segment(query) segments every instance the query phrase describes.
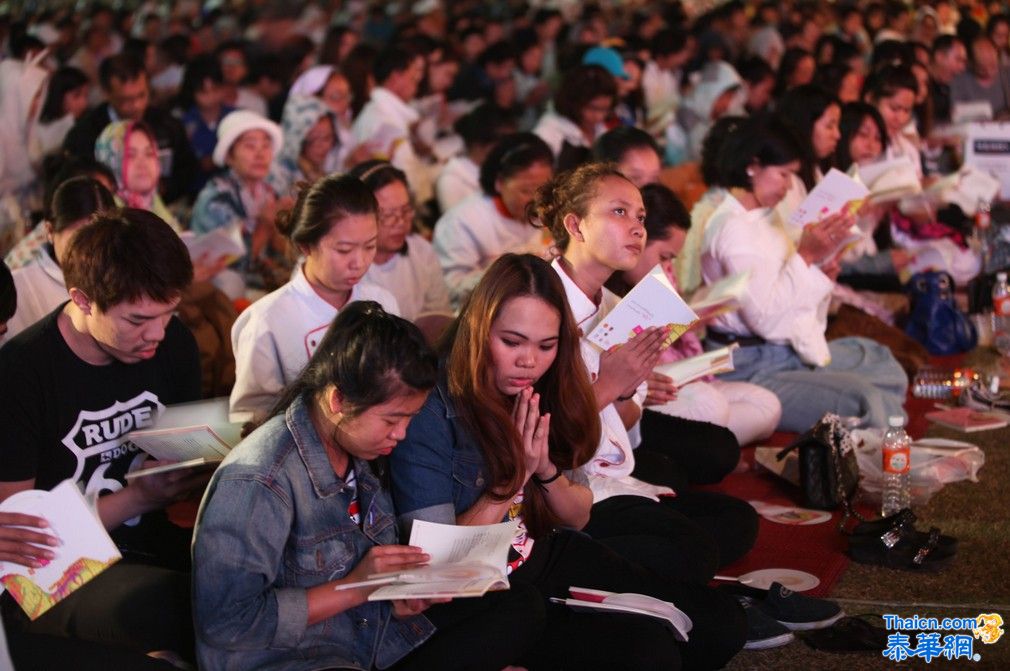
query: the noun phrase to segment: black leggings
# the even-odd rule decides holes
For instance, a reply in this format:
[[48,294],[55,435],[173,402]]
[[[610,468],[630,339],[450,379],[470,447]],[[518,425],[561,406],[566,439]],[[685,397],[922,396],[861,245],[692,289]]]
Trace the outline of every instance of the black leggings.
[[558,604],[548,604],[546,633],[522,663],[533,671],[537,669],[674,669],[682,667],[696,669],[722,668],[742,647],[746,638],[746,616],[735,599],[703,585],[668,579],[625,559],[584,534],[570,531],[559,531],[536,542],[530,560],[511,574],[511,584],[527,583],[536,587],[545,599],[567,597],[570,586],[644,594],[672,602],[691,618],[693,625],[686,643],[676,642],[670,629],[658,620],[641,616],[617,616],[609,614],[579,613]]
[[654,482],[649,473],[658,470],[653,477],[659,478],[667,485],[678,491],[685,489],[688,484],[714,484],[719,482],[736,467],[740,457],[740,447],[733,433],[727,428],[710,423],[670,416],[645,409],[641,421],[641,444],[635,449],[636,465],[634,476],[648,482]]
[[540,593],[531,584],[513,583],[508,591],[490,592],[481,598],[466,598],[430,607],[424,614],[436,627],[436,633],[392,668],[396,671],[423,671],[430,669],[453,671],[499,670],[524,657],[542,636],[546,625],[545,603]]

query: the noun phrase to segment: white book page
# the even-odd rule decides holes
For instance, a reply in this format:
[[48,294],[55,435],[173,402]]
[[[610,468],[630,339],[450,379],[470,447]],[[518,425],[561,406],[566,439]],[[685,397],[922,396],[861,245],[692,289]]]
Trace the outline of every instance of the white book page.
[[247,251],[240,231],[237,226],[219,228],[201,235],[188,231],[183,232],[180,236],[189,251],[191,257],[194,261],[204,258],[209,261],[215,261],[222,257],[227,258],[227,263],[231,263],[245,255]]
[[229,421],[227,397],[217,398],[165,407],[150,428],[132,432],[129,437],[132,442],[156,459],[175,461],[184,461],[200,458],[215,459],[224,457],[241,440],[241,425]]
[[672,286],[661,267],[657,264],[620,302],[593,330],[587,337],[589,341],[605,350],[624,344],[632,337],[650,327],[670,327],[670,333],[665,345],[671,344],[698,321],[698,317]]
[[677,386],[681,387],[700,378],[710,375],[734,371],[733,352],[738,346],[735,342],[729,346],[677,361],[663,364],[655,367],[655,371],[671,378]]
[[480,564],[494,567],[503,574],[507,562],[509,549],[518,529],[518,521],[489,525],[468,526],[439,524],[416,519],[413,524],[409,544],[421,548],[431,557],[430,566],[446,564]]
[[704,285],[697,290],[691,298],[689,305],[692,310],[701,317],[706,318],[722,312],[719,308],[730,308],[726,311],[738,306],[739,301],[745,294],[749,285],[750,271],[748,270],[743,272],[725,277],[709,285]]
[[55,554],[54,558],[40,568],[30,568],[11,562],[0,562],[0,581],[33,620],[106,568],[120,559],[121,555],[104,528],[72,480],[66,480],[49,491],[27,490],[13,495],[0,504],[0,511],[21,513],[38,516],[47,520],[49,527],[45,532],[55,536],[61,543],[57,546],[48,548]]
[[788,225],[793,228],[800,229],[809,224],[815,223],[844,209],[855,212],[869,194],[869,189],[839,170],[832,168],[797,208],[789,218]]

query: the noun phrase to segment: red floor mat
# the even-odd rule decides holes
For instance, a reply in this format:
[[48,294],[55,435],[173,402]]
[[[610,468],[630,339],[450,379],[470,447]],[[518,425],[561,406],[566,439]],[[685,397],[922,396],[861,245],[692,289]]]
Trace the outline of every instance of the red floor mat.
[[[819,577],[820,585],[805,593],[814,596],[828,596],[850,560],[844,554],[846,541],[836,528],[841,514],[836,512],[831,522],[809,526],[792,526],[777,524],[761,518],[758,537],[754,547],[744,558],[719,570],[719,575],[736,576],[755,570],[767,568],[787,568],[805,571]],[[754,470],[753,460],[754,448],[744,448],[743,457],[751,470],[729,475],[718,485],[701,488],[713,491],[719,491],[744,500],[756,500],[787,505],[800,505],[799,489],[762,470]],[[786,445],[794,436],[790,434],[776,434],[763,445]]]

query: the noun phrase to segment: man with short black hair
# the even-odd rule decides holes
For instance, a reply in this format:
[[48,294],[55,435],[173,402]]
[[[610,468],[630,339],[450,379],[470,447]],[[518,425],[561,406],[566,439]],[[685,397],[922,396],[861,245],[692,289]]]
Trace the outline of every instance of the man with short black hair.
[[94,158],[95,142],[101,133],[111,122],[120,120],[145,121],[155,133],[162,170],[159,190],[165,202],[171,202],[185,195],[193,177],[198,171],[198,164],[182,124],[169,113],[150,104],[150,92],[148,75],[142,63],[134,55],[118,54],[102,61],[99,73],[100,84],[108,100],[85,113],[69,131],[64,142],[64,148],[69,154],[85,158]]
[[[95,500],[96,512],[125,558],[96,578],[96,586],[71,595],[38,622],[21,624],[27,631],[95,640],[145,651],[169,649],[192,656],[192,633],[188,597],[189,532],[169,523],[163,509],[169,504],[203,488],[208,475],[183,470],[126,481],[126,473],[156,464],[127,439],[131,430],[149,427],[163,406],[198,399],[200,392],[199,354],[192,335],[173,314],[194,273],[188,251],[175,232],[162,220],[148,211],[128,208],[105,213],[75,235],[62,264],[70,301],[0,347],[0,423],[5,429],[0,448],[0,500],[30,488],[48,490],[69,478]],[[11,612],[8,603],[4,614],[9,623]]]
[[967,68],[967,53],[964,44],[955,35],[940,35],[935,39],[931,48],[930,77],[930,94],[933,104],[933,118],[935,122],[946,123],[951,120],[951,82]]

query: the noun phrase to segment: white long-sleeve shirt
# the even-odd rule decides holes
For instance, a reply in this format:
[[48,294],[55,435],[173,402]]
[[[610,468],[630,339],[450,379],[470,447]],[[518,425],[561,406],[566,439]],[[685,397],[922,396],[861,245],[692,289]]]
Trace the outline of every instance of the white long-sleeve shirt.
[[37,251],[32,260],[24,266],[13,271],[12,274],[17,294],[17,311],[7,323],[8,330],[6,336],[0,336],[0,343],[10,339],[47,315],[68,299],[68,292],[64,282],[63,271],[50,256],[46,248]]
[[383,264],[372,263],[365,277],[365,281],[389,291],[395,298],[400,310],[400,316],[411,321],[424,314],[438,313],[451,314],[449,294],[438,259],[430,243],[418,234],[411,234],[406,240],[406,254],[397,253]]
[[[239,316],[232,328],[232,341],[236,362],[236,380],[230,399],[231,421],[244,422],[270,409],[283,389],[297,377],[317,348],[338,310],[321,298],[311,286],[300,267],[288,283],[254,303]],[[353,286],[349,301],[375,300],[389,313],[399,314],[399,308],[394,296],[384,289],[367,283]]]
[[701,266],[704,283],[710,284],[724,277],[746,271],[750,271],[750,281],[740,310],[717,317],[711,324],[716,330],[741,336],[758,336],[770,342],[791,345],[805,363],[822,366],[830,362],[830,355],[825,337],[827,312],[834,283],[815,265],[808,265],[796,252],[782,228],[774,224],[771,210],[762,207],[747,211],[734,196],[728,194],[707,223],[702,250]]
[[479,177],[480,167],[467,156],[458,156],[450,159],[442,168],[436,180],[436,195],[440,210],[446,212],[464,199],[480,191]]
[[[594,457],[581,468],[588,479],[595,503],[613,496],[624,495],[641,496],[658,501],[658,495],[673,493],[671,489],[646,483],[631,476],[635,464],[632,445],[628,433],[614,404],[609,404],[600,411],[601,433],[600,443]],[[585,338],[620,300],[604,287],[599,305],[585,295],[556,259],[552,265],[562,281],[570,308],[583,336],[580,340],[580,350],[589,375],[593,383],[598,378],[601,350]],[[644,382],[635,394],[635,402],[641,405],[645,397],[647,388]]]
[[466,199],[442,215],[434,227],[433,245],[444,273],[453,304],[458,307],[479,281],[487,267],[502,254],[509,252],[543,255],[552,242],[548,231],[514,219],[502,213],[492,197],[479,193]]

